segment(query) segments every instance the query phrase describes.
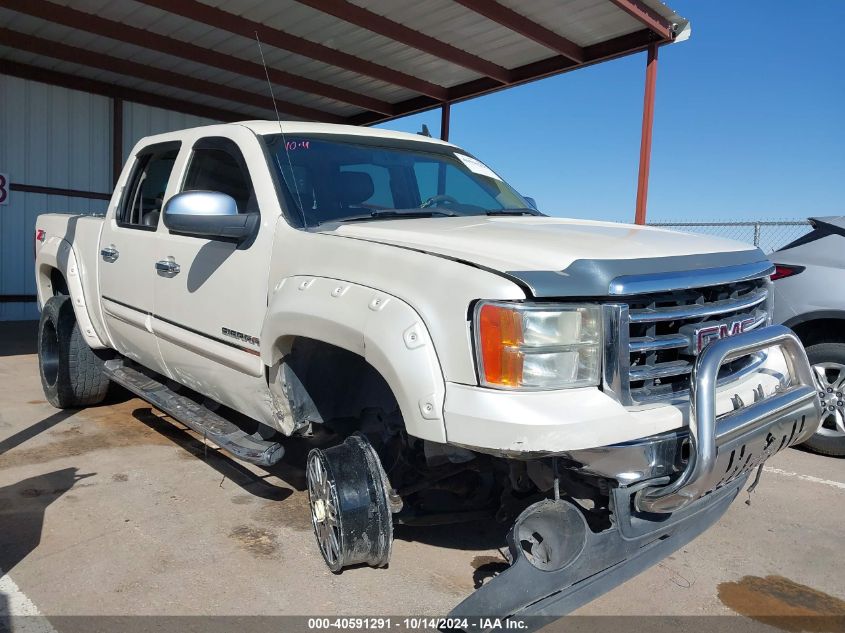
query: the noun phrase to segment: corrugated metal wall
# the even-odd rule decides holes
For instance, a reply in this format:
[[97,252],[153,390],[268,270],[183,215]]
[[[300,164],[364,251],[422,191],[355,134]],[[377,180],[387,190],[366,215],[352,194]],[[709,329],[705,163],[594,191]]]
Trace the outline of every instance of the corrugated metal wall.
[[[4,75],[0,75],[0,173],[8,174],[11,183],[106,193],[112,190],[112,102],[109,98]],[[44,212],[104,213],[108,202],[101,200],[15,191],[10,191],[9,204],[0,206],[0,295],[35,295],[33,240],[36,216]],[[138,139],[146,135],[212,123],[206,119],[124,101],[122,145],[125,159]],[[37,305],[33,303],[3,301],[0,297],[0,321],[38,318]]]
[[[0,75],[0,172],[7,174],[12,183],[102,192],[108,192],[111,184],[111,103],[108,98],[16,78]],[[0,207],[0,295],[31,295],[35,293],[33,258],[33,237],[36,215],[50,211],[94,212],[105,210],[106,201],[10,191],[8,204]],[[38,318],[35,303],[14,303],[0,302],[0,320]]]

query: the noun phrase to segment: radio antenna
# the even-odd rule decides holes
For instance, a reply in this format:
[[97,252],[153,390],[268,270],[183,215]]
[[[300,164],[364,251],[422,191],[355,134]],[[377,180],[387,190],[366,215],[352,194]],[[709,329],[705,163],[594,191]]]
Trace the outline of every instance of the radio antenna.
[[[287,140],[283,128],[267,65],[264,57],[261,43],[258,32],[254,31],[259,51],[260,57],[267,81],[271,99],[279,126],[280,133],[290,171],[291,177],[299,204],[299,208],[303,221],[303,225],[306,229],[308,225],[301,196],[299,190],[296,176],[294,172]],[[278,154],[274,158],[279,168],[279,170],[289,189],[290,185],[286,182],[284,171],[279,163]]]

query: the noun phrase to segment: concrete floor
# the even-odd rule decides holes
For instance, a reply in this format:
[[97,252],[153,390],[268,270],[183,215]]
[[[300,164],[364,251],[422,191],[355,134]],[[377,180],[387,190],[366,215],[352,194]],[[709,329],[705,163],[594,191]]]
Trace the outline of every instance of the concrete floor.
[[[268,471],[242,464],[215,451],[135,398],[79,411],[58,411],[45,402],[40,386],[31,324],[0,324],[0,577],[0,590],[12,586],[44,615],[59,615],[444,614],[472,590],[475,581],[502,558],[496,549],[501,543],[501,530],[475,525],[442,528],[398,529],[389,569],[356,568],[335,576],[326,569],[311,534],[302,469],[285,463]],[[729,614],[739,612],[845,615],[845,462],[791,449],[771,459],[750,507],[739,498],[718,525],[672,557],[579,610],[578,614],[651,615]]]

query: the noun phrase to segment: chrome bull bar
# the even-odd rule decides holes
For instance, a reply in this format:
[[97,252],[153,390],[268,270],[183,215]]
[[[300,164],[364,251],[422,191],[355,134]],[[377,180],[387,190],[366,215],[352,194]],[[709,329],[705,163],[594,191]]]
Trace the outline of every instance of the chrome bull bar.
[[[802,344],[792,331],[782,325],[774,325],[716,341],[707,346],[698,357],[692,371],[690,395],[690,421],[689,425],[690,457],[686,467],[678,479],[669,484],[642,488],[635,497],[635,508],[641,512],[666,513],[675,512],[726,483],[726,472],[733,468],[736,474],[732,479],[763,463],[767,458],[787,446],[806,441],[820,425],[821,412],[812,371]],[[719,370],[722,364],[771,347],[780,347],[789,368],[789,382],[773,395],[717,418],[716,411],[716,389]],[[746,445],[751,439],[760,451],[745,456]],[[739,456],[745,459],[740,468],[733,465],[740,446],[742,451]]]

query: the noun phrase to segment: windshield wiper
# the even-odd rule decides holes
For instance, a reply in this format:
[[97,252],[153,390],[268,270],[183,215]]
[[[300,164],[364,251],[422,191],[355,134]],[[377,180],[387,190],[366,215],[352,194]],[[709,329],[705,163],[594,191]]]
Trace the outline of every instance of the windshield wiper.
[[516,208],[512,209],[506,209],[488,210],[484,213],[489,216],[510,216],[525,215],[542,216],[543,214],[537,210],[530,208]]
[[459,214],[449,211],[433,209],[409,209],[405,210],[393,209],[385,209],[383,210],[374,210],[368,213],[321,221],[319,224],[326,224],[334,222],[342,222],[365,221],[377,219],[402,218],[421,218],[437,216],[442,216],[455,217]]

